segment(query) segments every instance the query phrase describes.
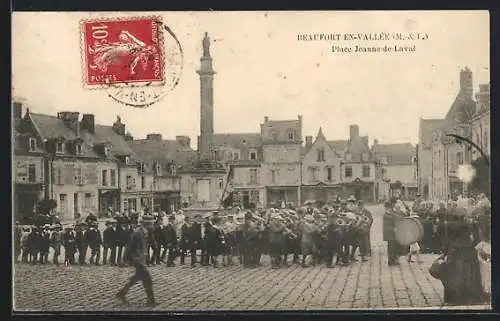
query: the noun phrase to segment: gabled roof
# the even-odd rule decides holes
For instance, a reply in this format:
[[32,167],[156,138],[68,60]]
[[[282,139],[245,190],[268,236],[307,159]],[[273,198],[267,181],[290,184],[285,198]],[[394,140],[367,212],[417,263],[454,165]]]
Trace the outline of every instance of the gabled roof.
[[431,148],[432,144],[433,134],[434,131],[439,128],[445,123],[445,119],[422,119],[421,117],[419,127],[419,145],[420,143],[423,148]]
[[412,159],[416,154],[416,150],[414,146],[410,143],[399,143],[395,144],[374,144],[372,150],[376,158],[380,160],[381,157],[387,157],[387,165],[404,165],[413,164]]
[[320,127],[317,134],[315,139],[312,145],[308,147],[302,147],[301,153],[303,154],[301,155],[306,155],[312,147],[316,144],[321,141],[325,141],[327,146],[338,156],[340,157],[341,156],[343,151],[334,149],[330,144],[330,142],[326,140],[326,138],[323,132],[321,127]]
[[129,142],[129,145],[136,155],[146,163],[150,165],[154,163],[167,164],[173,162],[176,164],[181,166],[180,170],[188,170],[197,160],[197,153],[193,149],[183,146],[176,140],[140,139],[142,140],[134,140]]
[[211,135],[211,144],[215,147],[230,147],[238,149],[251,148],[257,148],[262,145],[261,141],[261,137],[260,133],[221,133]]
[[67,140],[72,140],[78,137],[74,131],[66,126],[63,121],[55,116],[48,115],[35,113],[29,113],[29,115],[40,135],[42,139],[47,139],[52,138],[63,137]]

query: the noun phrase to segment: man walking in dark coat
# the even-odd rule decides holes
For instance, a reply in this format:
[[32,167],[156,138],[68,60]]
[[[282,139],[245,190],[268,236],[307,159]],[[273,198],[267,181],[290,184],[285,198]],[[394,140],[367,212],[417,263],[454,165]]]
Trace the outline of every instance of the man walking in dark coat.
[[117,298],[126,304],[126,295],[131,287],[141,280],[144,287],[147,297],[148,306],[155,306],[156,304],[154,296],[152,279],[146,265],[149,254],[148,234],[154,223],[154,217],[146,215],[142,217],[140,226],[135,229],[130,238],[125,251],[125,258],[130,264],[134,266],[136,270],[134,275],[130,279],[128,283],[116,294]]

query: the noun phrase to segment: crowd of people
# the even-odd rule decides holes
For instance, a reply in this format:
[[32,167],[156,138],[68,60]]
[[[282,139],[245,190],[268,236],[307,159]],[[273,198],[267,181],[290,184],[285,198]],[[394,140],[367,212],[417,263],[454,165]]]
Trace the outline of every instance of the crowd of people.
[[[346,200],[337,199],[330,204],[318,207],[312,201],[295,210],[274,208],[242,211],[238,208],[203,214],[186,215],[181,211],[169,216],[162,212],[140,217],[136,215],[128,216],[120,213],[105,222],[106,227],[101,231],[97,218],[90,214],[84,221],[63,228],[60,223],[50,224],[43,222],[29,226],[15,225],[14,241],[15,259],[24,263],[37,264],[94,265],[135,266],[137,272],[117,296],[123,300],[128,289],[139,280],[143,282],[150,301],[154,302],[150,276],[146,266],[163,264],[167,267],[188,264],[193,267],[198,265],[215,267],[239,264],[249,269],[263,265],[262,255],[269,255],[273,269],[296,264],[306,267],[323,264],[329,267],[349,264],[356,261],[367,261],[371,255],[370,231],[374,219],[362,202],[352,196]],[[383,234],[388,246],[388,266],[397,264],[400,256],[407,255],[410,262],[413,246],[402,246],[395,241],[395,221],[411,215],[418,216],[423,227],[423,238],[415,243],[418,252],[438,254],[447,260],[439,277],[445,289],[445,302],[453,304],[466,304],[484,302],[489,282],[484,271],[491,262],[491,205],[484,195],[474,198],[463,198],[453,201],[434,203],[417,199],[411,209],[400,200],[393,198],[385,203]],[[48,256],[52,251],[51,262]]]
[[[285,209],[275,209],[242,211],[238,208],[226,211],[219,211],[208,214],[185,215],[180,211],[174,215],[167,216],[163,213],[157,213],[154,217],[155,223],[149,228],[147,265],[164,264],[168,267],[178,264],[186,264],[218,267],[239,264],[249,268],[262,265],[262,255],[270,255],[272,268],[277,268],[299,263],[305,267],[320,264],[332,267],[337,264],[346,265],[359,260],[366,261],[371,254],[370,230],[373,219],[371,213],[365,209],[362,202],[352,197],[317,208],[312,201],[297,210]],[[106,226],[101,232],[96,216],[89,215],[85,221],[65,228],[60,224],[50,224],[27,226],[16,225],[15,242],[15,257],[25,263],[80,265],[90,264],[94,265],[107,264],[117,266],[127,265],[126,250],[130,237],[138,223],[138,217],[129,217],[120,214],[105,222]],[[51,262],[49,262],[49,251],[53,253]]]

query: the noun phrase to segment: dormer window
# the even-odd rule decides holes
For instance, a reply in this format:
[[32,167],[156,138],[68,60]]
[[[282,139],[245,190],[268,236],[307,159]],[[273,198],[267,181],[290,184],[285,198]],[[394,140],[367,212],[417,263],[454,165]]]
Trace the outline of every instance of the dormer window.
[[104,147],[103,152],[104,150],[104,156],[107,156],[105,157],[109,156],[109,149],[110,151],[109,147],[105,146]]
[[63,153],[64,151],[64,143],[62,142],[57,142],[56,145],[56,153]]
[[155,171],[156,175],[160,176],[162,173],[161,169],[161,165],[160,163],[156,163],[155,166]]
[[294,131],[291,129],[289,129],[287,133],[287,136],[288,140],[294,140]]
[[35,152],[36,150],[36,138],[30,137],[29,140],[29,151],[31,152]]
[[130,157],[129,156],[125,156],[124,161],[126,165],[129,165],[130,163]]
[[249,159],[252,160],[256,160],[257,158],[257,152],[255,150],[251,150],[249,153]]
[[176,174],[176,169],[177,171],[176,166],[177,165],[173,164],[170,166],[170,171],[172,176],[175,176]]
[[82,144],[78,143],[75,146],[75,154],[78,155],[82,155],[83,153],[83,149]]

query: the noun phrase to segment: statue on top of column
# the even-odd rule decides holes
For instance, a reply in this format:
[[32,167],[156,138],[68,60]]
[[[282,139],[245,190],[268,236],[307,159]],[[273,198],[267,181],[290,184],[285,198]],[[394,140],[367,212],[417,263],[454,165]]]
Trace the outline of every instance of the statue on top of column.
[[210,45],[210,39],[208,35],[208,32],[205,32],[205,36],[202,43],[203,45],[203,56],[206,57],[210,57],[210,51],[209,53]]

